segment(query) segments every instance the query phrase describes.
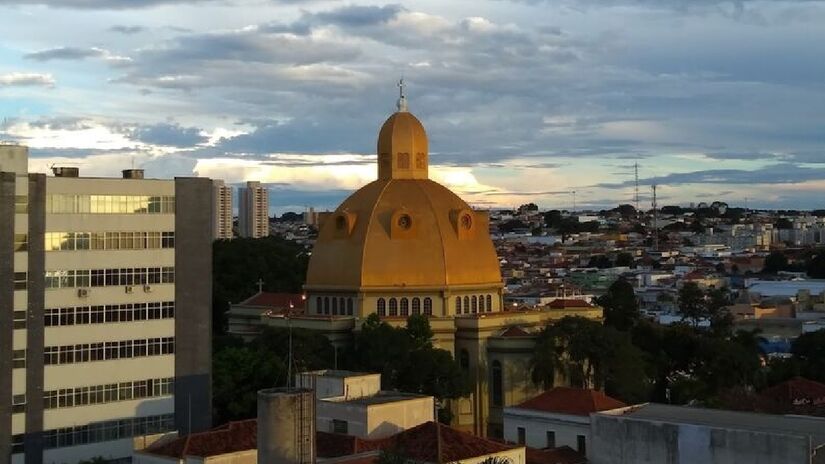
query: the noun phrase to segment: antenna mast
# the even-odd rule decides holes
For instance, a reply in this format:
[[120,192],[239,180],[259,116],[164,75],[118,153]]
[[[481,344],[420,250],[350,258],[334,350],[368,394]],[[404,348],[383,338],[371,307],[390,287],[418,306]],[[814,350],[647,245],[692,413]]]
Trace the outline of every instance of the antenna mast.
[[638,166],[638,162],[634,163],[635,186],[634,198],[635,208],[638,215],[639,213],[639,185]]
[[654,251],[659,251],[659,245],[658,224],[657,201],[657,185],[653,183],[652,188],[653,198],[652,202],[653,212],[654,239]]

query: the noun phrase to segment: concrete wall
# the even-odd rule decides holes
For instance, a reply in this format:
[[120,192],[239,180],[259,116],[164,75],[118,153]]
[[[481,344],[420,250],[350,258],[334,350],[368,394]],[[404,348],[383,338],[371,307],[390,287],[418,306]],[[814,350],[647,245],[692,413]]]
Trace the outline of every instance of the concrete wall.
[[375,439],[387,437],[429,421],[434,421],[434,397],[417,397],[379,404],[365,405],[367,404],[332,400],[320,401],[316,402],[316,430],[326,432],[333,432],[333,420],[347,421],[347,434],[363,438]]
[[555,432],[555,447],[568,446],[574,449],[578,449],[578,435],[586,436],[586,444],[589,444],[590,422],[589,416],[580,416],[560,414],[554,414],[522,410],[511,408],[505,408],[503,416],[504,424],[504,439],[509,442],[518,443],[518,427],[525,428],[526,445],[535,448],[543,448],[548,446],[547,439],[547,431]]
[[803,436],[782,435],[774,433],[715,428],[688,424],[667,423],[637,419],[627,416],[613,416],[597,414],[591,417],[591,440],[588,457],[592,464],[657,464],[661,463],[678,464],[807,464],[811,462],[808,438]]
[[9,464],[12,431],[12,418],[11,409],[12,387],[13,329],[13,314],[12,309],[14,297],[14,250],[13,252],[15,205],[15,174],[11,172],[0,172],[0,218],[4,218],[0,223],[0,309],[0,366],[0,398],[4,398],[0,403],[0,464]]
[[320,399],[341,397],[347,400],[355,399],[374,395],[380,391],[380,383],[381,379],[380,374],[330,375],[325,375],[325,371],[314,371],[301,373],[296,375],[296,386],[303,388],[314,388],[315,392],[316,398]]

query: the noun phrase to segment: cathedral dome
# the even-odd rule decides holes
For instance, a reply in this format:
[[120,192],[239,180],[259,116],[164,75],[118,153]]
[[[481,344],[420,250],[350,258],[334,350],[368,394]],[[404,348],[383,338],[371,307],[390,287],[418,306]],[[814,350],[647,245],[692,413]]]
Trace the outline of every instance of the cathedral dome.
[[475,286],[502,286],[498,259],[489,234],[487,213],[475,211],[450,190],[428,178],[428,152],[426,132],[417,118],[408,112],[402,95],[398,111],[389,117],[380,130],[377,146],[378,156],[378,179],[357,190],[323,221],[310,260],[305,288],[309,291],[366,291],[371,290],[469,288]]

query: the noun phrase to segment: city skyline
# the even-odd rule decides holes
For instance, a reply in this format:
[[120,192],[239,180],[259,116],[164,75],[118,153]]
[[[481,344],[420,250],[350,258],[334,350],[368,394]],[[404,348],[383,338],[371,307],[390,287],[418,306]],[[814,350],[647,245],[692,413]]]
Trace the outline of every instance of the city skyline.
[[823,32],[825,5],[821,1],[651,2],[637,0],[589,1],[401,2],[142,1],[126,3],[112,0],[12,0],[0,7],[7,20],[6,41],[0,49],[0,105],[4,119],[0,136],[31,146],[31,171],[46,172],[52,163],[79,166],[83,175],[113,175],[130,166],[143,167],[150,177],[199,175],[236,184],[255,179],[269,186],[272,211],[302,210],[305,205],[329,208],[375,177],[374,127],[392,112],[398,77],[406,77],[411,108],[430,129],[432,176],[478,207],[511,207],[532,201],[545,208],[571,208],[574,189],[579,209],[599,209],[633,201],[633,165],[638,161],[642,207],[650,207],[649,186],[657,182],[660,205],[719,200],[759,208],[815,209],[825,187],[824,140],[817,124],[825,115]]

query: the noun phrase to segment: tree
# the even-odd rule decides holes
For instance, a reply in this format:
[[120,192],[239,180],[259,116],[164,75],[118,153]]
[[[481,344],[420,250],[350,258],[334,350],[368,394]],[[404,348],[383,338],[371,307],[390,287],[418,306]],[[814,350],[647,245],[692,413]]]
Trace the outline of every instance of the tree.
[[632,267],[634,263],[634,258],[630,253],[624,252],[620,252],[616,257],[615,266],[620,267]]
[[428,318],[422,315],[412,315],[408,317],[406,324],[407,333],[411,341],[414,348],[432,347],[432,342],[433,332],[430,326]]
[[605,255],[595,255],[591,256],[587,267],[593,267],[601,269],[612,267],[612,263],[610,259]]
[[678,303],[683,320],[690,319],[694,327],[698,327],[699,322],[703,319],[707,318],[708,314],[704,294],[699,286],[694,282],[686,282],[679,291]]
[[789,262],[787,256],[783,253],[778,251],[774,251],[767,256],[765,260],[765,264],[763,272],[775,274],[779,271],[785,270],[788,268]]
[[712,333],[717,336],[726,337],[730,336],[733,328],[734,320],[733,316],[728,309],[730,302],[727,289],[722,288],[718,289],[710,289],[706,294],[706,300],[705,305],[711,328]]
[[817,331],[804,333],[798,337],[792,344],[791,352],[799,363],[801,375],[812,380],[821,382],[825,382],[825,330],[819,330]]
[[605,294],[597,299],[597,303],[603,308],[604,312],[605,325],[616,328],[617,330],[626,331],[630,329],[640,317],[638,302],[632,285],[623,278],[619,278],[610,286]]
[[629,204],[620,204],[614,211],[618,212],[623,218],[627,219],[633,217],[635,217],[637,213],[636,208]]
[[217,423],[224,423],[231,420],[245,419],[256,416],[257,392],[261,389],[286,384],[286,364],[279,358],[269,353],[255,349],[249,346],[231,346],[220,350],[213,355],[212,383],[213,387],[213,420]]
[[821,279],[825,279],[825,251],[821,251],[817,254],[808,262],[806,272],[807,270],[808,277],[812,278]]
[[774,227],[778,229],[792,229],[793,225],[792,221],[787,218],[783,217],[781,217],[775,222]]

